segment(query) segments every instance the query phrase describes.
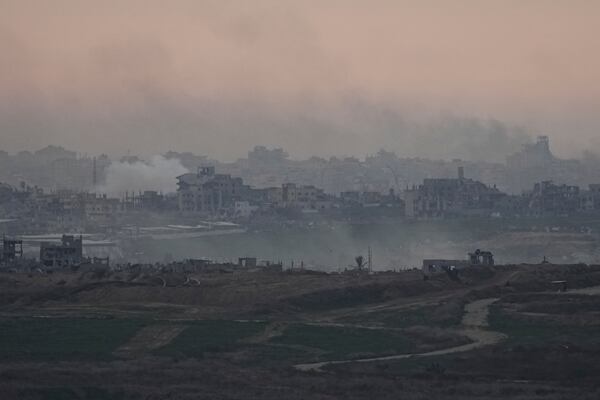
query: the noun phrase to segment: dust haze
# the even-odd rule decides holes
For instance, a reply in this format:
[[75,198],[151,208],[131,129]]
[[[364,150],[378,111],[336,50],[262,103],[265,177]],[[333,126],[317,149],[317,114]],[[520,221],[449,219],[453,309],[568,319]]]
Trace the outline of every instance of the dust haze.
[[122,155],[128,150],[147,155],[158,154],[167,149],[191,151],[224,160],[234,160],[258,143],[283,147],[294,157],[372,154],[382,147],[407,156],[500,160],[537,134],[551,134],[557,155],[577,158],[583,149],[598,151],[598,122],[594,111],[599,107],[597,37],[593,32],[600,11],[594,2],[556,2],[539,12],[535,2],[495,2],[490,7],[469,1],[440,5],[412,1],[382,2],[373,8],[362,2],[327,2],[258,1],[251,6],[243,2],[176,1],[169,7],[157,1],[102,2],[61,0],[49,4],[4,0],[0,17],[0,126],[3,148],[10,151],[34,150],[48,144],[62,145],[83,153],[100,152]]
[[0,400],[81,399],[307,399],[600,400],[600,91],[600,0],[0,0]]

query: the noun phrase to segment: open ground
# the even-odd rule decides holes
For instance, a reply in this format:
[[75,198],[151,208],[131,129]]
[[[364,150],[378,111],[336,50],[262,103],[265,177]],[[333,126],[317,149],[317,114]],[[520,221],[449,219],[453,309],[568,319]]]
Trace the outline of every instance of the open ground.
[[[307,271],[292,273],[174,274],[106,273],[0,274],[0,390],[6,398],[41,399],[196,398],[267,399],[400,398],[528,398],[550,399],[569,398],[594,399],[600,396],[598,355],[600,351],[600,266],[547,264],[476,267],[463,271],[457,280],[443,273],[424,281],[420,271],[370,274],[327,274]],[[563,294],[552,281],[567,280],[570,290]]]

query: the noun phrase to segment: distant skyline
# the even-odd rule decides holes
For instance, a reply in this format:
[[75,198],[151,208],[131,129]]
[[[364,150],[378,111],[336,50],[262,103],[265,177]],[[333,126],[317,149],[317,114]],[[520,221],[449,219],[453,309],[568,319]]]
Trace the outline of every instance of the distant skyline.
[[129,0],[0,0],[0,148],[8,151],[35,150],[52,143],[84,153],[155,154],[170,150],[195,152],[228,161],[242,156],[256,144],[284,148],[295,157],[373,153],[382,147],[400,154],[452,158],[465,152],[464,146],[478,141],[478,131],[493,138],[482,143],[501,143],[503,152],[518,146],[526,135],[546,134],[552,137],[553,149],[560,157],[578,157],[584,149],[600,152],[600,2],[580,0],[464,0],[376,1],[336,0],[325,1]]

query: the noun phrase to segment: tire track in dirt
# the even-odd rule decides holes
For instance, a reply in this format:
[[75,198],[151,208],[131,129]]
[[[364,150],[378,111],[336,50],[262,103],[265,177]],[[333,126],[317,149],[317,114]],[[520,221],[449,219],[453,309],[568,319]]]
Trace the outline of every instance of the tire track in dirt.
[[456,332],[465,336],[472,340],[472,343],[424,353],[410,354],[406,354],[350,360],[343,360],[329,361],[314,363],[298,364],[294,366],[297,370],[306,371],[320,371],[324,367],[331,365],[346,364],[355,362],[359,363],[394,360],[405,359],[413,357],[421,357],[436,356],[468,351],[485,346],[495,344],[506,338],[504,334],[482,329],[488,326],[487,318],[489,313],[489,306],[498,300],[498,298],[490,298],[473,301],[465,306],[465,313],[461,323],[462,329]]
[[126,343],[117,349],[114,354],[117,356],[127,358],[134,358],[143,355],[166,345],[178,336],[186,327],[181,325],[158,325],[158,324],[142,328],[141,330]]
[[593,286],[584,288],[572,289],[571,289],[563,293],[570,294],[574,294],[595,295],[600,295],[600,285],[596,286]]
[[504,284],[510,281],[522,271],[497,271],[495,276],[489,279],[471,286],[466,286],[460,289],[451,289],[431,292],[417,297],[402,297],[378,304],[372,304],[355,307],[344,308],[318,313],[313,313],[308,316],[315,318],[319,322],[331,322],[338,319],[359,314],[364,314],[375,313],[383,311],[399,311],[417,307],[435,305],[447,300],[465,296],[474,291],[488,288]]

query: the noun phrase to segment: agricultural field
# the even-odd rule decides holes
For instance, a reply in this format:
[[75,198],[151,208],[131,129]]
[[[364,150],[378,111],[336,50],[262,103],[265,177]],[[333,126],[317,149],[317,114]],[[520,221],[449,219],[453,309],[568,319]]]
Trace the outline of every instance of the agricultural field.
[[109,360],[113,358],[112,354],[117,348],[128,340],[144,325],[144,321],[125,319],[62,318],[37,318],[26,317],[22,318],[6,318],[0,319],[0,361],[12,361],[16,360],[29,361],[88,360]]
[[[522,265],[475,268],[462,272],[459,281],[440,274],[425,282],[417,271],[368,275],[303,273],[293,274],[254,273],[198,275],[198,287],[181,286],[185,276],[161,275],[166,287],[154,276],[114,274],[103,276],[69,274],[39,277],[13,274],[1,276],[0,337],[0,391],[9,399],[133,399],[160,398],[189,399],[201,398],[262,399],[404,398],[503,399],[595,399],[599,396],[597,355],[600,351],[600,266]],[[570,291],[558,293],[554,280],[569,280]]]

